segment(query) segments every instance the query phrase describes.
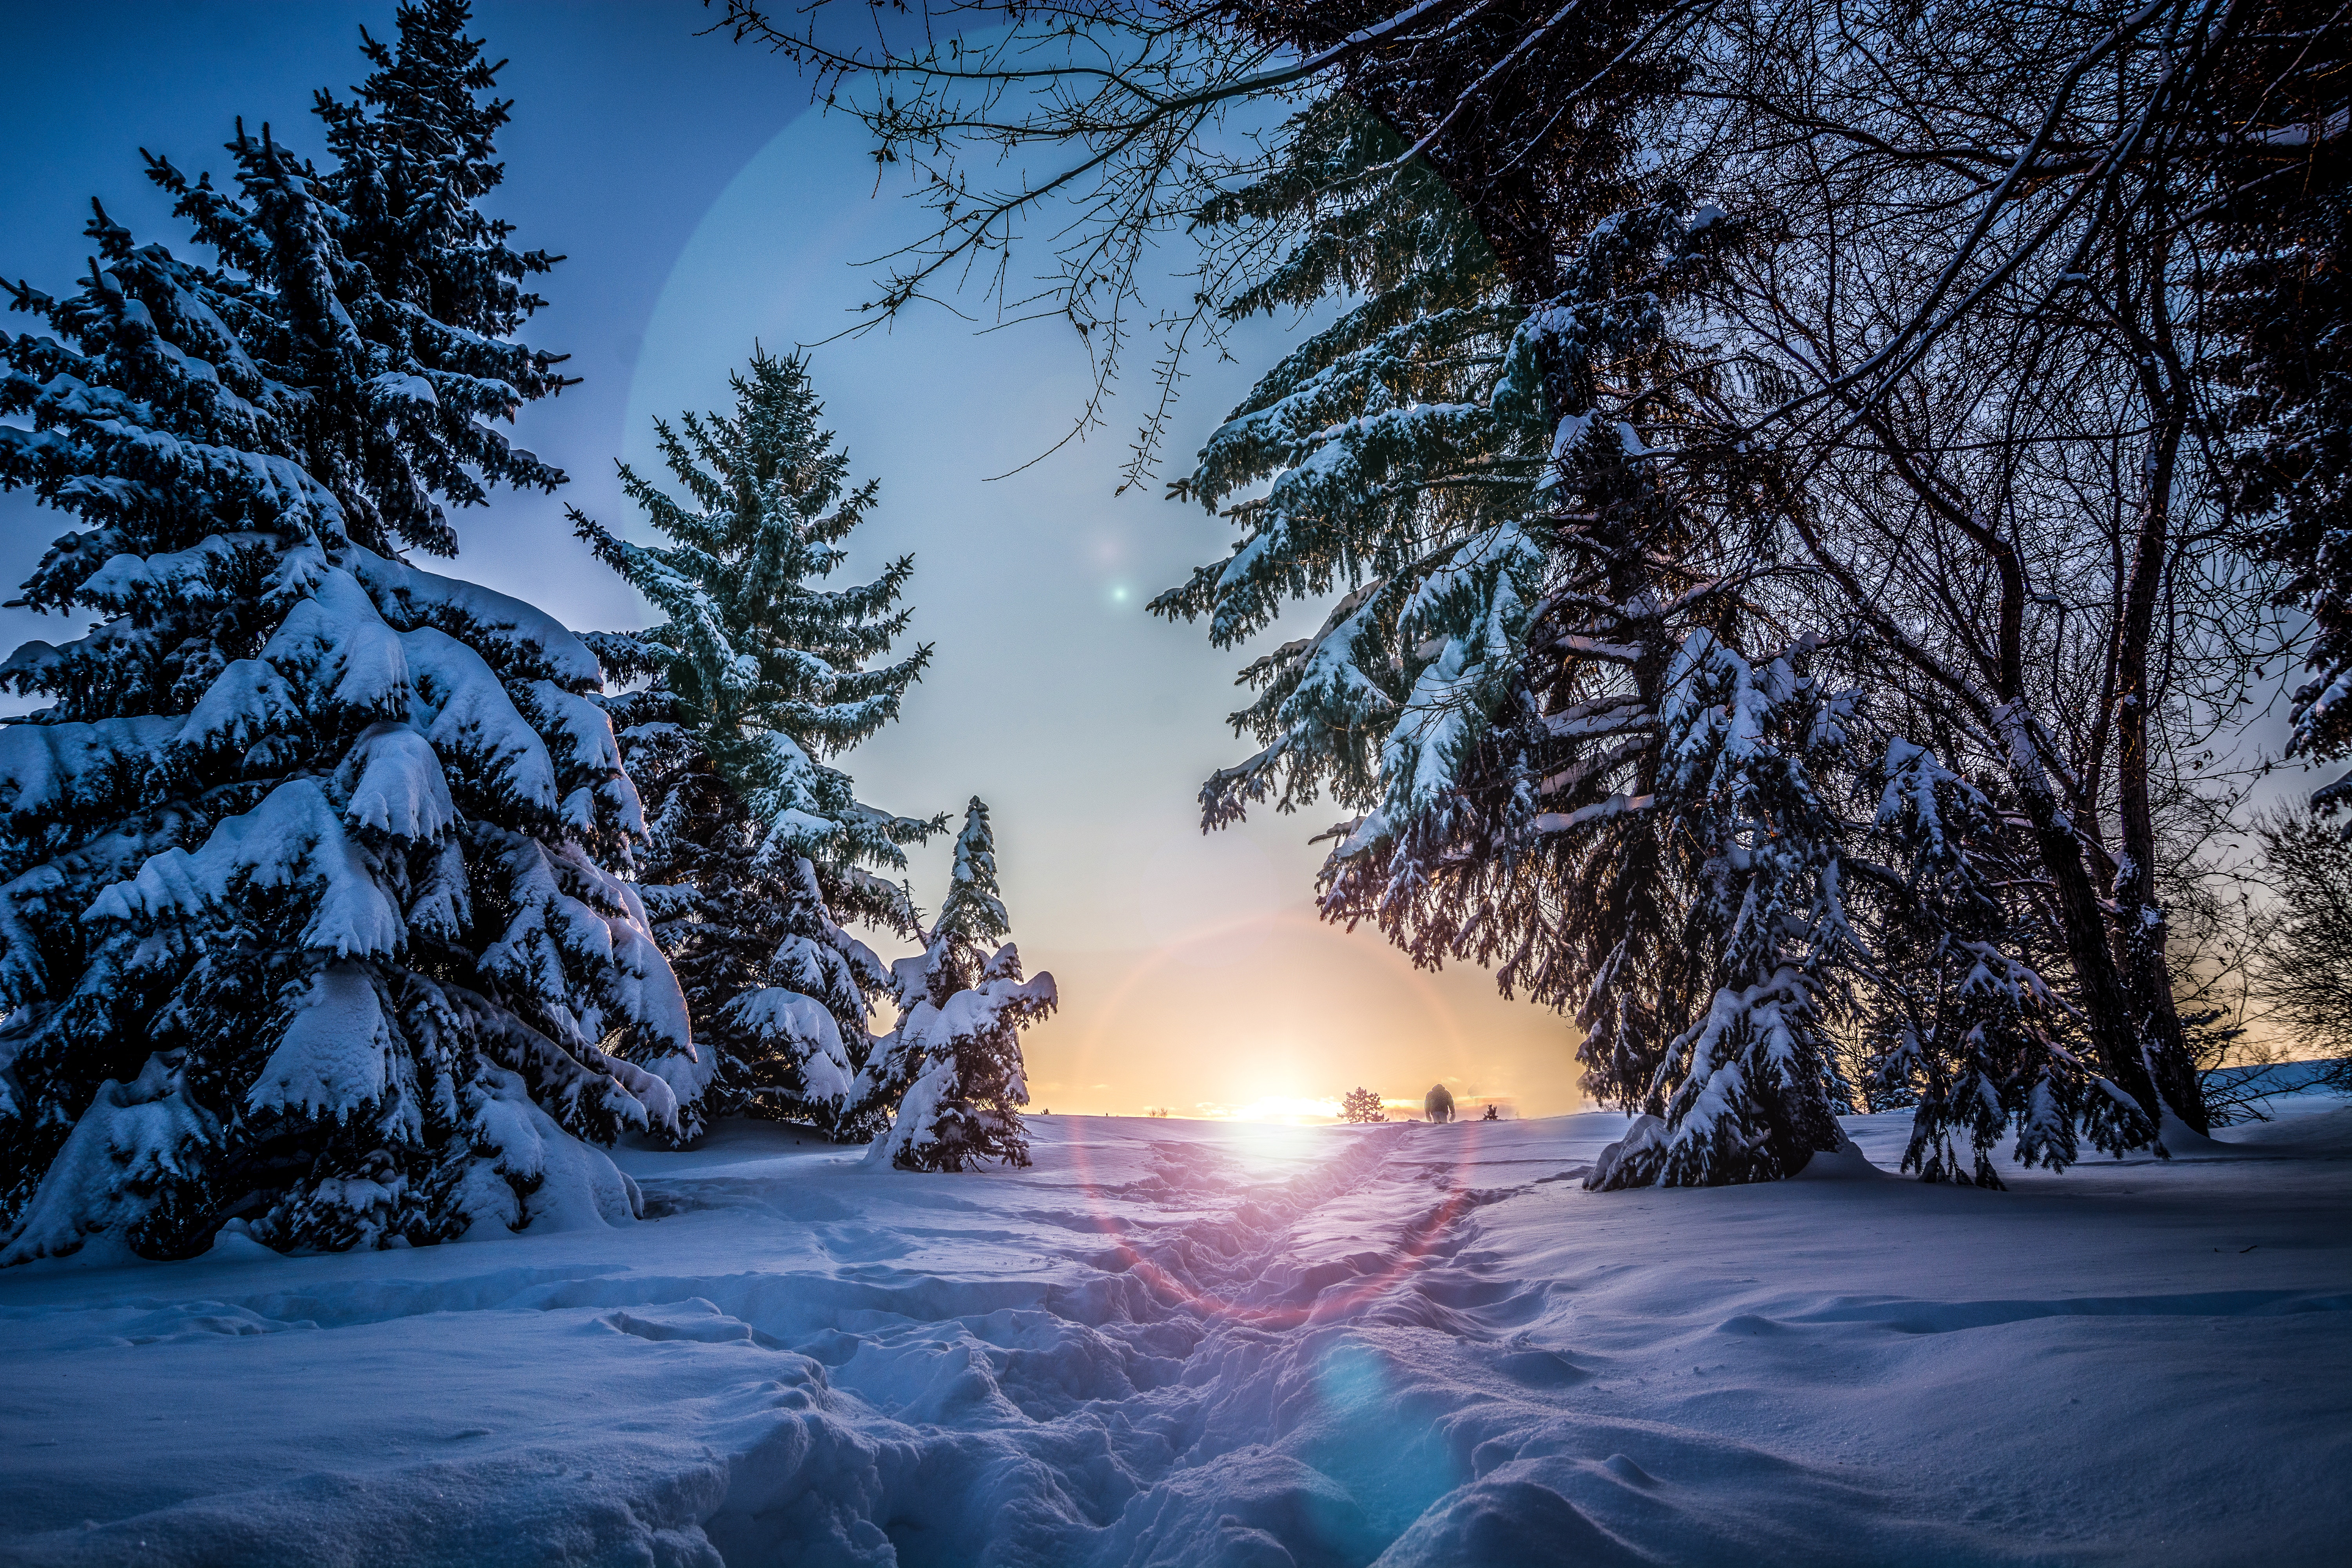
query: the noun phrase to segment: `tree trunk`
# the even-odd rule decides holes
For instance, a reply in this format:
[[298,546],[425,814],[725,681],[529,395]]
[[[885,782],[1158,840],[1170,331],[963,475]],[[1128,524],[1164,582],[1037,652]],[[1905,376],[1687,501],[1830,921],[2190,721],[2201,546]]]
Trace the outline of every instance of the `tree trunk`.
[[[2116,882],[2118,956],[2155,1085],[2177,1115],[2199,1132],[2208,1130],[2203,1098],[2175,1005],[2167,952],[2167,921],[2155,880],[2158,847],[2150,793],[2150,735],[2157,696],[2149,679],[2155,618],[2171,552],[2171,498],[2189,403],[2174,352],[2164,288],[2163,242],[2153,247],[2147,335],[2134,344],[2152,425],[2143,465],[2144,489],[2128,577],[2122,585],[2120,624],[2116,630],[2116,773],[2122,861]],[[2130,262],[2118,258],[2118,299]]]
[[2012,698],[1998,710],[2010,774],[2033,828],[2036,845],[2058,894],[2063,940],[2074,968],[2087,1026],[2104,1074],[2139,1105],[2152,1136],[2160,1124],[2162,1104],[2144,1056],[2132,1000],[2117,971],[2105,918],[2072,823],[2056,795],[2021,701]]

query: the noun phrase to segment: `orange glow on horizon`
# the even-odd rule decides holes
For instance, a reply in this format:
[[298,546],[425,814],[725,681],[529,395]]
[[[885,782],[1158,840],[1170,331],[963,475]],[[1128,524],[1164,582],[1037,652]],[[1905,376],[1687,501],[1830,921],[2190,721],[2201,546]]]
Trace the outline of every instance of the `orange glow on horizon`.
[[1463,1114],[1475,1119],[1491,1102],[1515,1117],[1579,1110],[1571,1028],[1555,1013],[1496,996],[1490,976],[1472,967],[1424,972],[1370,931],[1350,933],[1321,921],[1310,908],[1293,908],[1200,928],[1147,950],[1024,950],[1034,967],[1054,971],[1065,999],[1063,1012],[1024,1039],[1034,1107],[1072,1114],[1147,1115],[1285,1125],[1324,1125],[1339,1121],[1340,1096],[1360,1086],[1379,1094],[1391,1121],[1421,1120],[1427,1088],[1443,1081]]

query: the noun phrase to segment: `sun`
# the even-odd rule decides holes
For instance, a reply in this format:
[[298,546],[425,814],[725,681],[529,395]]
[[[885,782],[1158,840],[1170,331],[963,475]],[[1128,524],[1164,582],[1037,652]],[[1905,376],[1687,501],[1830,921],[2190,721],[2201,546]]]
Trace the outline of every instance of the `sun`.
[[1202,1112],[1213,1119],[1283,1125],[1318,1125],[1339,1120],[1339,1101],[1330,1098],[1276,1095],[1260,1097],[1239,1106],[1213,1108]]

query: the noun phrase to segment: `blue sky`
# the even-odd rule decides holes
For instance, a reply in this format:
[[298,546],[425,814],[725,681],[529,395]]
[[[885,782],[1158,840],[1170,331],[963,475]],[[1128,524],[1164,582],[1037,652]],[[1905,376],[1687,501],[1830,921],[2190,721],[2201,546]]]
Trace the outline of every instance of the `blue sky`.
[[[1010,479],[991,481],[1056,441],[1089,384],[1076,334],[1050,323],[987,334],[937,309],[890,331],[815,349],[812,370],[858,477],[879,477],[883,494],[856,564],[913,550],[914,636],[937,644],[937,662],[897,726],[845,759],[869,800],[908,813],[956,809],[975,792],[993,806],[1008,900],[1025,958],[1062,979],[1066,1011],[1031,1037],[1032,1080],[1041,1104],[1063,1110],[1302,1110],[1360,1083],[1415,1101],[1433,1079],[1542,1114],[1574,1105],[1571,1037],[1558,1016],[1499,999],[1480,973],[1419,973],[1370,932],[1343,933],[1312,916],[1313,835],[1337,812],[1267,820],[1203,838],[1192,796],[1206,772],[1244,753],[1223,724],[1240,658],[1140,613],[1143,601],[1223,548],[1224,526],[1152,490],[1114,495],[1134,402],[1114,403],[1108,429]],[[775,350],[833,337],[868,287],[855,265],[918,233],[920,212],[876,183],[856,123],[809,113],[807,88],[773,57],[696,33],[709,16],[693,0],[562,4],[479,4],[476,24],[518,109],[503,142],[508,184],[486,205],[517,225],[516,244],[563,253],[530,340],[564,353],[582,384],[523,414],[519,438],[572,476],[559,496],[514,495],[460,517],[459,573],[537,601],[581,628],[641,625],[644,606],[572,539],[562,509],[572,503],[625,532],[634,520],[612,477],[615,456],[650,468],[650,418],[725,402],[725,374],[760,342]],[[0,76],[0,132],[14,156],[0,195],[0,274],[61,291],[88,263],[80,229],[93,195],[145,241],[183,238],[141,170],[138,148],[168,153],[187,171],[215,167],[238,113],[300,145],[310,139],[310,90],[358,79],[357,26],[390,33],[391,5],[10,5]],[[1236,339],[1237,363],[1196,365],[1171,449],[1187,455],[1285,343],[1292,323],[1271,322]],[[58,525],[23,497],[0,495],[0,576],[20,582]],[[917,896],[936,901],[945,847],[917,860]],[[41,618],[0,611],[0,643],[42,634]]]

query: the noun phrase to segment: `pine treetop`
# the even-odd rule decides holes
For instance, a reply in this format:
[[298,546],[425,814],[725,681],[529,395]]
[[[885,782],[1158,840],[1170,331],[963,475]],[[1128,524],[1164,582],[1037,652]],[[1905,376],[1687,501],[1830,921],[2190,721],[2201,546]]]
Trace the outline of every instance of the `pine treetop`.
[[[1245,486],[1270,479],[1267,493],[1226,509],[1242,531],[1230,552],[1151,602],[1155,614],[1208,621],[1212,642],[1230,645],[1262,632],[1296,600],[1339,591],[1318,630],[1272,650],[1242,671],[1259,695],[1231,721],[1264,749],[1206,781],[1201,797],[1208,826],[1237,820],[1255,800],[1291,809],[1324,793],[1364,816],[1344,828],[1335,863],[1420,825],[1432,843],[1454,830],[1449,805],[1474,752],[1529,714],[1527,672],[1539,617],[1549,617],[1564,647],[1601,656],[1553,705],[1604,697],[1635,656],[1664,663],[1672,643],[1641,649],[1628,629],[1644,603],[1668,602],[1706,575],[1702,552],[1658,530],[1682,517],[1633,467],[1647,450],[1643,429],[1674,428],[1703,373],[1665,327],[1664,306],[1687,295],[1738,226],[1662,187],[1647,205],[1607,217],[1559,261],[1561,292],[1547,301],[1520,301],[1458,201],[1425,165],[1396,163],[1406,149],[1393,131],[1340,94],[1294,118],[1281,160],[1263,181],[1204,207],[1202,223],[1257,225],[1277,258],[1229,304],[1236,312],[1365,289],[1337,322],[1285,358],[1208,439],[1192,475],[1174,489],[1214,509]],[[1644,510],[1654,538],[1596,542],[1590,524]],[[1633,582],[1597,580],[1596,557],[1640,565],[1649,553],[1664,563]]]
[[450,328],[493,337],[509,336],[544,301],[520,286],[561,259],[542,251],[517,252],[506,244],[513,225],[483,214],[475,204],[503,182],[504,168],[494,157],[494,137],[510,120],[511,100],[488,98],[504,64],[481,57],[481,40],[464,37],[471,7],[462,0],[425,0],[398,7],[396,44],[388,45],[362,31],[362,53],[374,68],[346,103],[320,90],[314,104],[338,165],[328,184],[352,223],[343,247],[394,294]]
[[1337,321],[1285,356],[1210,437],[1192,474],[1173,488],[1213,510],[1244,487],[1272,478],[1273,492],[1228,512],[1246,531],[1226,560],[1200,568],[1188,584],[1158,596],[1150,607],[1171,617],[1209,616],[1213,641],[1228,646],[1264,629],[1292,598],[1412,574],[1435,542],[1441,553],[1480,519],[1520,507],[1541,469],[1541,434],[1519,439],[1486,407],[1510,331],[1523,315],[1467,216],[1424,163],[1382,174],[1406,149],[1394,132],[1344,95],[1333,95],[1292,119],[1284,160],[1261,181],[1207,204],[1195,219],[1200,227],[1255,229],[1255,244],[1278,252],[1263,274],[1221,304],[1228,318],[1363,294]]
[[1256,225],[1284,253],[1266,273],[1218,305],[1227,321],[1283,308],[1306,309],[1330,296],[1362,296],[1367,302],[1285,362],[1274,375],[1294,383],[1301,369],[1320,368],[1336,344],[1366,339],[1409,316],[1473,303],[1495,288],[1496,258],[1464,208],[1448,195],[1434,171],[1421,159],[1395,167],[1408,145],[1396,130],[1343,91],[1311,103],[1288,122],[1283,157],[1263,178],[1206,202],[1192,221],[1204,230]]
[[[323,171],[240,121],[231,142],[232,189],[149,154],[147,171],[215,261],[203,266],[135,239],[95,202],[86,231],[97,254],[79,289],[59,300],[19,283],[8,287],[15,308],[44,318],[56,337],[0,334],[0,413],[23,416],[33,428],[0,427],[0,483],[31,488],[43,503],[79,514],[85,526],[58,541],[24,587],[21,603],[53,612],[85,605],[118,618],[100,638],[11,663],[0,679],[62,696],[52,718],[186,708],[223,663],[251,652],[248,613],[299,582],[272,579],[278,552],[358,544],[389,557],[404,546],[448,555],[457,544],[442,504],[480,505],[495,483],[552,489],[563,477],[497,431],[522,402],[558,391],[557,358],[506,338],[538,304],[513,281],[552,262],[504,247],[505,227],[473,210],[469,195],[497,183],[487,143],[506,106],[475,102],[493,74],[461,34],[465,6],[440,3],[401,11],[400,53],[387,60],[442,59],[446,89],[428,95],[399,91],[381,69],[354,105],[320,100],[336,161]],[[100,570],[121,554],[150,558],[150,577],[130,597]],[[457,146],[472,170],[418,182]],[[179,556],[168,584],[154,579],[155,556]]]
[[979,984],[996,944],[1009,935],[1009,917],[1002,899],[988,808],[978,796],[971,797],[955,847],[949,888],[930,935],[930,989],[934,1002],[942,1005],[948,993]]
[[[1227,647],[1262,632],[1297,599],[1340,591],[1321,628],[1255,659],[1242,675],[1259,694],[1232,722],[1265,748],[1203,785],[1204,822],[1228,823],[1270,795],[1286,811],[1328,792],[1353,809],[1375,808],[1417,764],[1389,743],[1451,755],[1481,728],[1496,684],[1516,664],[1509,645],[1525,614],[1537,558],[1519,526],[1543,470],[1548,428],[1493,397],[1514,330],[1526,315],[1465,211],[1424,163],[1396,163],[1406,149],[1394,132],[1346,95],[1334,95],[1293,117],[1282,155],[1264,179],[1203,206],[1201,225],[1235,229],[1244,248],[1271,257],[1223,306],[1227,316],[1340,297],[1340,319],[1284,357],[1209,438],[1191,476],[1171,489],[1232,518],[1241,531],[1231,551],[1150,604],[1168,618],[1207,618],[1212,642]],[[1225,506],[1244,487],[1271,479],[1266,495]]]
[[889,722],[932,656],[928,643],[897,662],[878,664],[905,629],[912,611],[898,605],[913,561],[900,555],[871,582],[834,590],[818,585],[847,561],[840,542],[864,520],[879,486],[847,487],[847,457],[836,449],[802,358],[755,353],[746,373],[730,374],[736,410],[656,422],[658,447],[684,501],[622,463],[622,487],[670,544],[646,547],[621,540],[574,509],[570,514],[581,534],[668,619],[629,638],[606,638],[614,677],[656,671],[685,723],[769,827],[772,845],[842,864],[904,865],[899,847],[926,837],[934,825],[877,814],[854,801],[846,777],[824,763]]

